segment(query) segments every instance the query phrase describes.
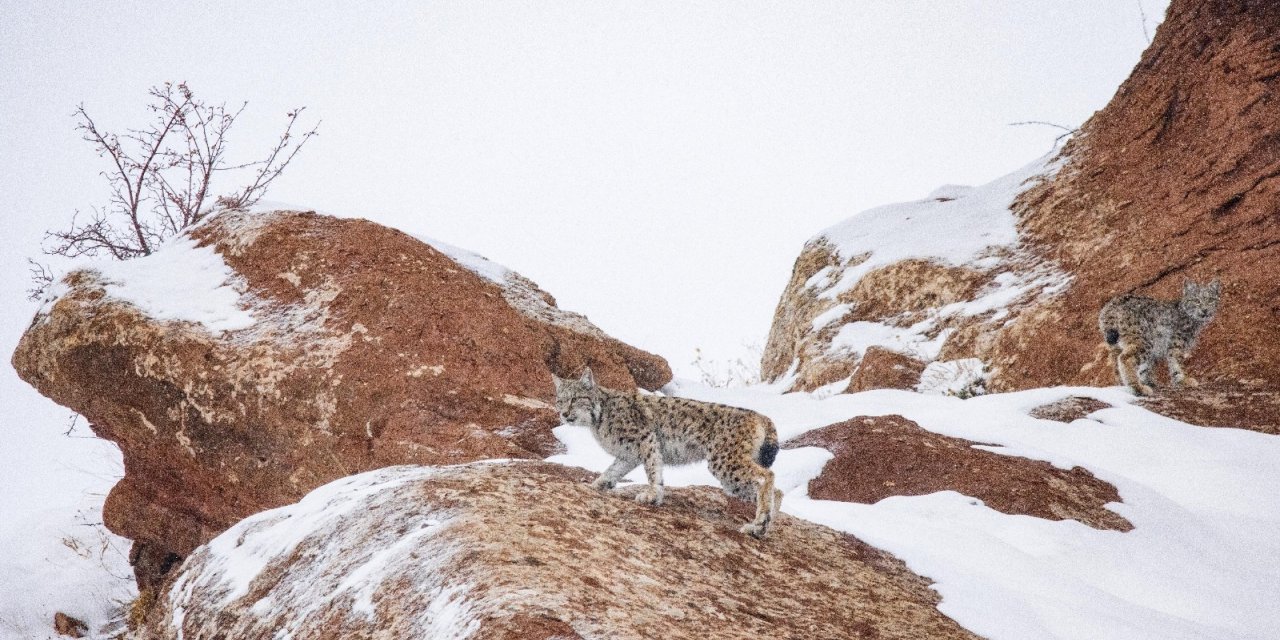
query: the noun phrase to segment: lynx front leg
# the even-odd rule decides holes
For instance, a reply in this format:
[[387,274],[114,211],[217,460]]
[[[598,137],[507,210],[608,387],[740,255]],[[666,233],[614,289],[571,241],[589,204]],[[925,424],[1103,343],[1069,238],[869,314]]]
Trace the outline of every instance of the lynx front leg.
[[1175,386],[1181,386],[1194,387],[1198,385],[1198,380],[1186,375],[1185,371],[1182,365],[1182,359],[1186,356],[1184,351],[1171,350],[1167,358],[1167,363],[1169,370],[1171,380]]
[[662,473],[663,469],[663,461],[660,447],[655,434],[649,433],[640,443],[640,453],[643,460],[649,485],[636,496],[636,502],[658,505],[662,503],[664,490]]
[[613,488],[620,479],[637,467],[641,463],[637,460],[619,456],[592,484],[593,488],[600,490],[608,490]]

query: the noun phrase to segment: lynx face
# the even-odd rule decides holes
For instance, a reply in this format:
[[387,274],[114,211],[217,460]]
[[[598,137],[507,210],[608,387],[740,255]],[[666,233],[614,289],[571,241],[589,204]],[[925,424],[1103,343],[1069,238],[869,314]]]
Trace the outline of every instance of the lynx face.
[[570,425],[591,427],[598,417],[600,404],[599,389],[589,368],[580,380],[554,378],[556,389],[556,408],[563,422]]
[[1220,282],[1216,280],[1208,284],[1201,285],[1191,281],[1184,282],[1183,295],[1179,305],[1181,310],[1194,320],[1202,322],[1207,320],[1215,314],[1218,306],[1220,295]]

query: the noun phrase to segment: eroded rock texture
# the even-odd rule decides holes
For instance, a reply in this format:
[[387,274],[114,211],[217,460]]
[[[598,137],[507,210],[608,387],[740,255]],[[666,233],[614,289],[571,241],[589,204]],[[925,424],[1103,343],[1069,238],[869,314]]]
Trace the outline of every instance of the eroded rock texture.
[[347,478],[321,488],[297,504],[250,517],[194,553],[168,587],[146,627],[145,638],[269,637],[280,630],[305,638],[612,638],[616,639],[865,638],[974,638],[935,608],[939,596],[899,561],[849,536],[783,514],[764,540],[755,540],[736,531],[750,508],[709,487],[672,488],[663,507],[639,505],[625,492],[610,495],[590,488],[588,472],[543,462],[479,463],[444,468],[396,467]]

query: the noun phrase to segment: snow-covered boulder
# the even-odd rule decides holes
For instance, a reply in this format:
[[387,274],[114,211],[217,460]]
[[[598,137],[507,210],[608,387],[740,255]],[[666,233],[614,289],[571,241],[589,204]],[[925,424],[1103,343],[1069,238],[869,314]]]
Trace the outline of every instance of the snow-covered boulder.
[[1121,502],[1116,488],[1081,467],[1059,468],[1047,462],[997,453],[983,448],[983,444],[927,431],[914,422],[899,415],[857,417],[808,432],[785,443],[784,448],[821,447],[831,451],[834,456],[808,484],[808,498],[872,504],[889,497],[924,495],[950,490],[981,500],[986,506],[1003,513],[1028,515],[1051,520],[1074,519],[1095,528],[1128,531],[1133,526],[1123,517],[1105,505]]
[[395,464],[447,464],[487,458],[541,458],[555,451],[552,371],[569,376],[588,363],[609,386],[657,388],[671,378],[666,361],[610,338],[583,316],[559,309],[551,297],[522,276],[470,253],[438,243],[434,245],[371,222],[295,211],[226,211],[169,243],[150,257],[75,269],[58,284],[25,333],[12,359],[16,371],[40,392],[86,417],[97,434],[120,445],[126,473],[107,498],[103,516],[109,529],[135,541],[134,564],[143,590],[190,551],[247,515],[296,500],[310,490],[341,476]]
[[1092,117],[1060,151],[986,185],[970,188],[947,187],[922,200],[869,210],[821,232],[804,246],[778,305],[762,364],[765,380],[791,379],[793,388],[812,389],[849,377],[867,348],[876,344],[927,360],[981,359],[987,366],[992,391],[1069,384],[1117,384],[1097,328],[1097,312],[1110,297],[1131,292],[1170,300],[1179,296],[1184,279],[1223,281],[1223,303],[1188,365],[1200,380],[1260,381],[1275,386],[1280,364],[1280,289],[1276,286],[1280,252],[1280,178],[1277,171],[1276,121],[1280,121],[1280,102],[1269,98],[1280,86],[1274,57],[1280,46],[1280,5],[1269,1],[1173,0],[1151,46],[1108,106]]
[[170,581],[146,625],[143,638],[463,638],[739,639],[744,638],[974,638],[935,608],[938,596],[900,561],[843,533],[784,515],[763,541],[743,536],[736,529],[749,508],[708,487],[673,488],[661,508],[638,504],[626,493],[609,495],[590,488],[585,471],[544,462],[529,461],[437,467],[391,467],[338,480],[313,491],[299,502],[247,518],[194,552]]

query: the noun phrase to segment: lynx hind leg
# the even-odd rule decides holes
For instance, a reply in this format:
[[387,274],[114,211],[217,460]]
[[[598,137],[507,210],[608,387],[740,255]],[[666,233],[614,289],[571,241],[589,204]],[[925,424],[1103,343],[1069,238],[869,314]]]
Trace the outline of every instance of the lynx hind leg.
[[776,517],[781,501],[781,492],[775,489],[773,472],[757,465],[753,475],[752,482],[755,488],[754,502],[756,503],[756,514],[754,520],[740,528],[741,532],[757,538],[763,538],[767,531],[772,521]]
[[745,451],[737,455],[729,456],[712,456],[709,460],[709,467],[712,473],[720,482],[726,494],[744,500],[754,502],[756,506],[755,517],[752,522],[740,528],[740,531],[758,538],[765,534],[772,519],[776,515],[781,498],[781,492],[775,490],[773,472],[757,463],[753,454]]
[[1120,356],[1121,350],[1117,347],[1108,345],[1108,361],[1111,367],[1116,370],[1119,383],[1123,386],[1129,386],[1130,382],[1126,375],[1125,370],[1120,360]]
[[1185,356],[1185,352],[1181,351],[1172,351],[1168,354],[1167,361],[1171,382],[1176,386],[1183,387],[1194,387],[1199,385],[1197,380],[1187,375],[1182,365],[1182,360]]
[[1139,395],[1150,395],[1154,393],[1153,389],[1139,372],[1139,360],[1146,361],[1146,354],[1139,355],[1140,348],[1135,345],[1125,345],[1118,357],[1122,379],[1126,379],[1129,386]]

